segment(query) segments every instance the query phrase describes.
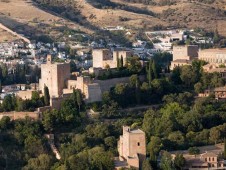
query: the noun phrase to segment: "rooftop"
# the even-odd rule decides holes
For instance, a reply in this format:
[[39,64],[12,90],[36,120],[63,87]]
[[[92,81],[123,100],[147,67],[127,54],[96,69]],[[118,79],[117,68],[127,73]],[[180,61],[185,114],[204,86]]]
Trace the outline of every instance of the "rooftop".
[[217,48],[213,49],[206,49],[198,51],[200,52],[217,52],[215,53],[220,52],[225,52],[226,54],[226,48]]
[[178,59],[171,62],[182,63],[192,63],[192,61],[184,59]]
[[142,130],[138,129],[132,129],[128,126],[123,126],[123,130],[130,133],[137,134],[143,134],[144,132]]

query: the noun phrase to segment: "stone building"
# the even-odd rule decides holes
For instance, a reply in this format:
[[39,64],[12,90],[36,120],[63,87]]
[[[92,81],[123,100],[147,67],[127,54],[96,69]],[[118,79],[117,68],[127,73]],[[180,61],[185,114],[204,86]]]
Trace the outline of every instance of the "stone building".
[[211,63],[218,64],[222,64],[226,63],[226,48],[221,48],[223,49],[210,49],[200,50],[198,54],[199,54],[199,60],[203,60],[208,62]]
[[114,68],[118,67],[117,66],[117,62],[119,58],[121,61],[121,57],[123,60],[123,64],[124,66],[127,62],[127,58],[132,56],[134,54],[129,50],[115,50],[112,52],[111,50],[107,49],[93,49],[92,55],[93,57],[93,68],[101,68],[103,69],[107,67]]
[[206,152],[206,153],[201,154],[195,158],[191,159],[186,159],[186,167],[185,165],[184,169],[193,170],[211,170],[209,169],[218,170],[225,170],[226,168],[226,162],[223,160],[218,159],[218,155],[214,153],[210,152]]
[[93,67],[96,68],[105,68],[106,64],[105,66],[105,62],[112,60],[113,57],[111,51],[108,49],[93,49],[92,53],[93,59]]
[[54,97],[59,97],[63,94],[63,90],[65,87],[67,81],[70,77],[70,64],[68,63],[53,63],[50,55],[48,55],[47,58],[47,63],[41,65],[41,78],[39,81],[39,90],[41,90],[43,92],[45,84],[49,89],[49,93],[51,98]]
[[173,61],[180,59],[189,60],[197,59],[198,57],[198,51],[199,49],[197,45],[188,45],[184,46],[173,46]]
[[224,87],[218,87],[210,90],[206,90],[202,93],[199,93],[198,96],[201,97],[207,97],[211,95],[212,93],[215,97],[215,99],[220,100],[225,100],[226,98],[226,86],[222,86]]
[[177,59],[177,60],[171,62],[170,69],[171,70],[172,70],[176,67],[180,67],[186,65],[191,65],[192,63],[192,61],[190,60],[181,59]]
[[123,66],[124,66],[127,64],[127,60],[128,58],[133,56],[133,53],[129,50],[116,50],[114,51],[113,52],[113,60],[115,63],[115,67],[114,68],[118,67],[117,66],[117,62],[118,58],[120,61],[122,57],[123,62]]
[[226,67],[220,67],[219,64],[215,64],[213,63],[211,64],[211,63],[203,66],[203,71],[209,73],[219,73],[220,74],[222,78],[226,79]]
[[127,162],[128,166],[131,167],[138,169],[141,167],[142,167],[142,162],[145,160],[146,156],[146,143],[145,134],[142,130],[138,129],[129,129],[131,128],[127,126],[123,126],[123,134],[120,138],[118,142],[118,147],[119,157],[120,161],[124,161]]
[[197,59],[198,59],[198,51],[199,49],[197,45],[187,45],[185,46],[173,46],[173,62],[172,60],[170,68],[172,71],[175,67],[180,66],[187,65],[191,65],[192,61],[192,60]]

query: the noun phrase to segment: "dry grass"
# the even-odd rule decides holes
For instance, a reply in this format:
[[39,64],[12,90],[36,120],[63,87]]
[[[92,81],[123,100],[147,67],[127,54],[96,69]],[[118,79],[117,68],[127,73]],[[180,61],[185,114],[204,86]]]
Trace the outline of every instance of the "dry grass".
[[[155,25],[156,25],[156,23],[165,25],[165,23],[157,18],[141,14],[139,14],[122,10],[118,9],[99,9],[95,8],[88,3],[84,0],[75,0],[81,7],[80,9],[83,16],[85,16],[89,22],[90,22],[101,27],[108,26],[115,26],[120,25],[125,26],[128,28],[140,28],[144,27],[144,25],[151,27]],[[129,18],[129,21],[125,22],[123,22],[119,20],[119,17],[124,17]],[[90,20],[90,16],[93,14],[95,17],[91,19]]]
[[[155,18],[145,15],[141,15],[120,10],[101,10],[90,7],[90,5],[86,3],[83,7],[82,11],[89,11],[88,14],[91,13],[95,14],[98,19],[91,21],[100,25],[104,25],[112,23],[115,25],[126,25],[130,27],[143,28],[144,24],[148,28],[154,25],[173,26],[179,26],[183,27],[194,28],[198,27],[207,29],[209,31],[215,31],[217,28],[221,35],[226,35],[225,30],[226,20],[226,16],[221,15],[221,17],[217,12],[217,8],[225,10],[226,0],[219,1],[214,4],[208,4],[198,3],[197,1],[191,2],[184,0],[178,0],[177,4],[169,6],[157,6],[147,5],[136,3],[128,3],[123,0],[110,0],[113,2],[119,3],[121,4],[133,6],[138,8],[147,9],[151,11],[160,15],[160,18]],[[119,16],[127,17],[131,19],[129,22],[120,22],[118,19]],[[173,11],[173,12],[169,14],[163,15],[169,9]],[[84,3],[84,0],[76,0],[80,3]],[[108,13],[105,11],[110,11]]]
[[[0,23],[1,23],[11,29],[18,31],[18,28],[23,28],[19,31],[29,32],[32,34],[36,33],[45,32],[49,34],[54,31],[51,30],[54,29],[64,26],[65,26],[69,27],[67,28],[84,30],[86,32],[90,32],[89,30],[75,23],[74,23],[54,14],[52,14],[41,9],[40,9],[33,4],[32,4],[31,0],[10,0],[10,1],[6,3],[7,2],[0,1]],[[44,24],[44,26],[40,26],[40,23]],[[59,35],[62,32],[58,32]]]
[[0,28],[0,43],[5,42],[9,41],[8,42],[18,39],[17,38],[17,37]]

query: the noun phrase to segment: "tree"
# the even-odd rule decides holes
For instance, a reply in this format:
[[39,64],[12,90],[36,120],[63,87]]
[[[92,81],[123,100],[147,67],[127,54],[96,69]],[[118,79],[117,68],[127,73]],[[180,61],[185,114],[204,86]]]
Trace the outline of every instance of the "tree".
[[194,155],[196,155],[200,153],[200,150],[196,147],[190,147],[188,150],[189,154]]
[[44,88],[44,102],[46,106],[49,106],[50,102],[50,96],[48,87],[45,85]]
[[117,57],[117,67],[118,71],[120,67],[120,62],[118,56]]
[[139,81],[139,76],[138,78],[137,74],[133,74],[135,75],[130,76],[129,81],[129,83],[131,87],[135,87]]
[[2,80],[0,78],[0,93],[2,93]]
[[53,165],[53,161],[52,159],[49,155],[45,154],[42,154],[37,157],[39,158],[32,158],[28,160],[28,164],[22,169],[26,170],[47,170],[51,169],[52,163]]
[[111,148],[113,149],[117,144],[117,141],[115,137],[113,136],[108,136],[110,137],[106,137],[104,140],[105,145],[106,145]]
[[153,78],[152,73],[153,75],[152,70],[152,60],[150,60],[149,63],[147,73],[147,78],[149,86],[150,88],[151,84]]
[[199,82],[195,84],[194,87],[196,93],[200,93],[204,91],[203,88],[203,87],[202,83]]
[[8,128],[10,124],[10,118],[7,116],[3,116],[0,121],[0,129],[4,129],[4,130]]
[[192,68],[192,66],[188,65],[184,65],[186,66],[181,67],[181,73],[180,77],[183,82],[184,82],[187,87],[189,87],[197,81],[197,75]]
[[158,75],[156,65],[154,60],[152,63],[152,67],[151,65],[152,69],[154,78],[158,78]]
[[214,32],[214,37],[213,38],[214,44],[218,43],[220,39],[220,38],[217,28]]
[[139,104],[140,104],[141,100],[141,96],[140,85],[139,81],[137,78],[136,85],[135,93],[136,97],[136,103]]
[[75,126],[79,125],[80,115],[78,111],[76,106],[74,105],[74,101],[71,99],[66,99],[62,102],[60,112],[60,120],[62,124],[70,123]]
[[57,124],[57,121],[59,124],[59,118],[60,116],[58,111],[57,110],[53,110],[49,111],[48,110],[44,112],[43,113],[42,123],[46,131],[50,131],[51,132]]
[[174,160],[174,164],[176,169],[181,170],[182,170],[183,166],[184,168],[185,162],[185,157],[184,159],[183,154],[176,154],[176,156]]
[[173,142],[178,146],[183,146],[185,141],[183,134],[179,131],[175,131],[177,132],[173,132],[169,134],[168,139],[172,142]]
[[3,64],[1,68],[2,68],[2,78],[5,79],[8,75],[8,69],[6,64]]
[[40,98],[39,93],[38,91],[33,91],[32,94],[31,100],[32,98],[32,100],[37,102]]
[[142,166],[142,170],[153,170],[152,165],[151,167],[150,161],[151,160],[147,159],[143,161]]
[[158,137],[152,136],[151,139],[150,143],[148,144],[149,154],[150,152],[150,157],[151,161],[155,161],[153,162],[157,161],[157,157],[159,153],[161,148],[162,148],[162,142],[160,138]]
[[71,96],[71,97],[74,102],[75,107],[77,104],[77,91],[73,86],[73,92]]
[[149,137],[155,134],[156,130],[156,124],[155,124],[157,119],[159,116],[159,114],[155,111],[151,109],[147,111],[146,112],[144,116],[142,128]]
[[213,127],[212,129],[211,127],[210,134],[210,141],[214,142],[216,144],[220,138],[220,131],[218,127]]
[[77,103],[79,108],[79,112],[80,112],[80,108],[82,104],[82,95],[80,90],[77,90],[76,97],[77,95]]
[[3,110],[6,111],[13,111],[15,108],[16,103],[16,99],[14,95],[6,95],[4,98],[2,105]]
[[160,168],[163,170],[174,170],[174,166],[172,160],[171,154],[168,152],[164,151],[161,158],[160,164]]
[[179,67],[175,67],[173,71],[172,72],[171,80],[176,84],[181,84],[182,82],[180,75],[181,75],[181,68]]
[[123,68],[124,64],[123,61],[123,57],[121,55],[120,62],[120,68]]
[[226,160],[226,139],[224,137],[224,160]]

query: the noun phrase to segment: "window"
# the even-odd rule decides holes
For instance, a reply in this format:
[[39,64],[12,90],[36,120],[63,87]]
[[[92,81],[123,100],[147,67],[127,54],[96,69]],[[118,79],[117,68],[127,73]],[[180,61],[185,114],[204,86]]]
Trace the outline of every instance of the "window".
[[138,141],[137,145],[140,146],[140,143]]

